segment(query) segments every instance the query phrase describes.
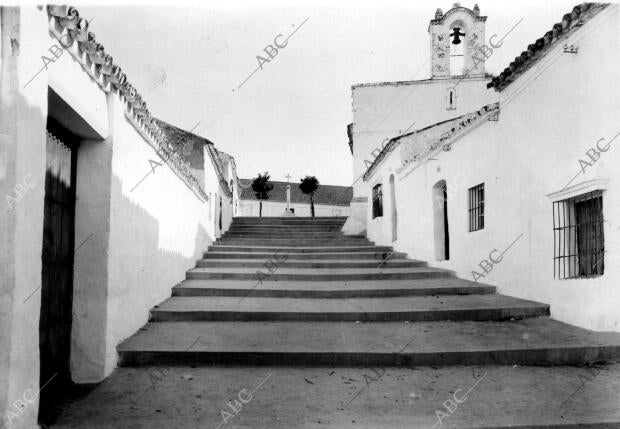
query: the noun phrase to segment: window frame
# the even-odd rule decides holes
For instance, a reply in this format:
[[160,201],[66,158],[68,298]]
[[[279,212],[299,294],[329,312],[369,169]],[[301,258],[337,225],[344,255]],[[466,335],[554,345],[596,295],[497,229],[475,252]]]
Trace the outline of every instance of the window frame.
[[485,226],[485,201],[486,197],[485,188],[485,183],[483,182],[468,189],[468,228],[469,232],[473,232],[483,230]]
[[383,200],[382,183],[377,183],[379,184],[374,185],[372,189],[372,220],[379,217],[383,217]]
[[605,272],[604,199],[604,193],[602,189],[595,189],[562,198],[552,202],[554,249],[553,258],[554,264],[554,278],[560,280],[597,278],[603,276]]

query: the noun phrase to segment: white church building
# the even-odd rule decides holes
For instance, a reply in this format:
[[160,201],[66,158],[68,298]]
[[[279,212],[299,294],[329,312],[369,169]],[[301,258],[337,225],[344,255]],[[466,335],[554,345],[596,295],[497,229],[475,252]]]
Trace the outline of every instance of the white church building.
[[[349,233],[365,232],[370,240],[408,253],[409,257],[429,261],[429,265],[454,270],[460,277],[498,286],[499,293],[550,303],[553,318],[589,329],[620,331],[620,234],[614,219],[620,219],[620,137],[619,71],[617,53],[620,47],[619,5],[587,3],[575,7],[555,23],[549,22],[550,30],[529,45],[497,77],[485,73],[485,61],[502,43],[504,34],[485,35],[485,19],[476,5],[471,9],[456,4],[444,14],[439,8],[429,25],[431,76],[425,80],[358,84],[352,86],[353,122],[349,129],[355,179],[352,214],[344,229]],[[402,130],[395,135],[378,133],[382,129]]]

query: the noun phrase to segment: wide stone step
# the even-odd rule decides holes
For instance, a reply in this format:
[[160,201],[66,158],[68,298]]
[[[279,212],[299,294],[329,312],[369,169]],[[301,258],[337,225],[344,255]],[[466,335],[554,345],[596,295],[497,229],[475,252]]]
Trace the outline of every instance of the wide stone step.
[[346,216],[322,216],[318,217],[302,216],[271,216],[267,217],[247,216],[237,216],[233,218],[233,222],[237,223],[242,222],[260,223],[263,222],[324,222],[328,221],[335,222],[345,222],[347,218]]
[[253,218],[234,218],[232,223],[236,225],[243,224],[259,225],[270,224],[289,224],[316,225],[328,223],[337,224],[342,224],[346,222],[346,218],[340,218],[318,217],[313,218],[293,217],[264,217],[262,218],[257,217]]
[[589,363],[620,360],[620,334],[592,332],[546,318],[513,321],[497,322],[486,321],[394,323],[300,322],[177,322],[151,323],[118,346],[121,365],[185,364],[198,365],[220,364],[365,366],[482,365],[552,365]]
[[320,246],[343,245],[368,245],[373,244],[365,238],[235,238],[225,237],[220,240],[220,243],[227,245],[249,244],[264,245],[272,245],[293,246],[297,245],[304,246]]
[[307,235],[318,234],[322,236],[326,235],[343,236],[358,236],[360,235],[346,235],[339,229],[327,230],[329,229],[312,229],[304,230],[296,228],[287,229],[285,228],[259,229],[242,229],[237,228],[233,229],[230,229],[225,233],[237,235],[241,234],[246,235],[264,235],[268,234],[279,235],[287,234],[296,235]]
[[354,241],[348,240],[323,240],[301,239],[222,239],[218,244],[233,246],[245,245],[272,247],[276,246],[281,247],[325,247],[344,246],[373,245],[373,243],[365,240],[358,240]]
[[164,321],[359,321],[364,322],[464,320],[502,320],[542,316],[549,315],[549,305],[500,295],[464,295],[379,298],[309,299],[252,297],[250,293],[248,297],[172,297],[151,310],[151,320],[159,322]]
[[223,235],[221,239],[234,238],[234,239],[245,238],[259,240],[269,239],[276,240],[291,240],[299,238],[304,240],[308,239],[313,240],[323,240],[327,241],[332,240],[357,241],[367,241],[369,238],[358,235],[330,234],[323,235],[307,234],[297,234],[289,233],[291,234],[284,233],[286,234],[241,234]]
[[278,260],[285,257],[288,261],[295,260],[349,260],[372,260],[378,263],[385,260],[395,260],[405,258],[407,254],[399,252],[338,252],[316,253],[307,253],[279,252],[275,257],[273,252],[230,252],[210,251],[203,254],[204,259],[251,259],[274,260],[277,255]]
[[293,226],[307,225],[324,226],[342,226],[346,222],[339,220],[335,220],[324,218],[312,220],[304,219],[291,219],[263,218],[263,220],[245,220],[235,219],[232,224],[236,226],[238,225],[242,226],[249,225],[262,226],[266,225],[271,226],[275,225],[276,226],[288,225]]
[[196,266],[200,268],[220,267],[243,268],[261,268],[265,269],[276,264],[282,268],[379,268],[383,267],[388,268],[401,268],[424,267],[428,264],[424,261],[401,259],[389,259],[380,261],[372,260],[312,260],[308,261],[302,260],[290,260],[279,254],[277,258],[272,258],[263,260],[257,259],[204,259],[197,261]]
[[333,220],[346,221],[347,216],[314,216],[316,217],[308,216],[271,216],[267,217],[247,216],[236,216],[233,218],[234,222],[247,220],[253,222],[271,220],[307,220],[311,221],[328,220]]
[[230,228],[235,229],[261,229],[304,230],[308,229],[321,230],[330,230],[334,229],[341,230],[344,224],[331,222],[324,222],[322,223],[266,223],[262,224],[242,223],[234,223],[230,225]]
[[197,296],[276,297],[299,298],[348,298],[441,295],[476,294],[489,294],[497,292],[495,287],[456,278],[436,278],[438,279],[375,281],[334,281],[312,282],[278,281],[264,281],[258,285],[253,281],[223,280],[185,280],[173,288],[172,296]]
[[[260,269],[254,268],[195,268],[187,271],[186,279],[223,279],[263,281],[267,279],[271,281],[287,280],[308,281],[349,280],[377,280],[410,279],[449,277],[454,276],[451,271],[440,269],[423,267],[401,268],[357,268],[353,269],[343,268],[290,268],[282,267],[282,264],[276,264],[270,273],[267,268]],[[263,273],[258,275],[257,271]]]
[[228,231],[222,237],[253,238],[297,238],[366,238],[365,236],[357,235],[356,236],[350,235],[345,235],[341,232],[327,232],[323,231],[319,232],[290,232],[286,231],[256,232],[248,232]]
[[[316,233],[321,234],[335,234],[344,235],[341,228],[299,228],[295,227],[293,228],[231,228],[226,231],[227,234],[231,233],[238,234],[299,234],[299,235]],[[360,234],[351,234],[355,236]]]
[[326,225],[322,226],[318,225],[305,225],[291,226],[265,225],[261,226],[253,225],[234,225],[234,224],[230,226],[229,231],[294,231],[305,232],[316,231],[320,232],[341,231],[342,226],[334,225]]
[[225,252],[257,252],[261,253],[270,252],[272,253],[278,251],[278,254],[311,253],[317,253],[366,252],[370,251],[375,252],[389,252],[394,249],[390,246],[359,245],[325,246],[283,246],[235,245],[224,245],[219,244],[210,246],[208,251]]

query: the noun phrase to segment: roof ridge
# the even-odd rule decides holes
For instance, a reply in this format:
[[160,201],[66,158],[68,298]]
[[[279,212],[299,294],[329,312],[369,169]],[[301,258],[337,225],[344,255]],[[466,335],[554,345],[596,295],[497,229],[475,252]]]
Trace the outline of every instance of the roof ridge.
[[[352,186],[348,185],[335,185],[319,183],[319,187],[323,187],[327,186],[334,187],[348,188],[352,188]],[[267,182],[271,183],[294,184],[299,184],[302,182],[296,182],[290,181],[292,182],[274,180],[270,180]],[[252,181],[255,179],[253,178],[239,178],[239,180]]]
[[422,128],[395,137],[390,139],[373,161],[362,176],[364,181],[368,179],[381,162],[400,144],[400,140],[406,137],[414,135],[431,129],[438,126],[452,122],[458,123],[459,119],[463,123],[467,121],[467,123],[460,127],[458,125],[443,133],[439,139],[432,139],[436,146],[431,145],[427,146],[427,150],[433,151],[437,146],[441,145],[445,146],[449,140],[453,139],[456,132],[462,129],[469,128],[471,120],[499,109],[499,101],[482,106],[481,108],[450,119],[440,121]]
[[558,40],[565,39],[577,31],[582,26],[610,4],[611,3],[583,3],[574,7],[572,11],[563,15],[562,21],[554,24],[551,30],[546,32],[543,36],[531,44],[502,71],[499,76],[494,77],[487,85],[487,88],[495,88],[499,93],[540,59],[545,56],[548,51],[557,44]]

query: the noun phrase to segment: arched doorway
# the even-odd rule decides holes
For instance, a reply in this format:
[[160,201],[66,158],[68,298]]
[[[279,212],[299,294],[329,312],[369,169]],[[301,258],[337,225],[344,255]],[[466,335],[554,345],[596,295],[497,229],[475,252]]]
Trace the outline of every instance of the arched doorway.
[[441,180],[434,185],[432,190],[433,198],[433,210],[435,253],[435,259],[440,261],[445,260],[449,260],[449,237],[448,214],[448,209],[447,186],[445,180]]
[[393,173],[389,178],[390,192],[390,203],[391,219],[392,237],[392,241],[397,241],[397,212],[395,192],[395,181]]

